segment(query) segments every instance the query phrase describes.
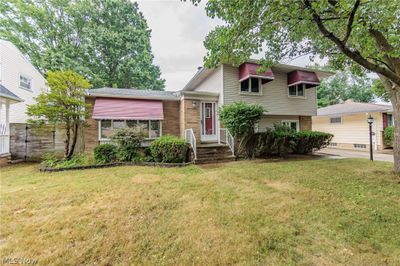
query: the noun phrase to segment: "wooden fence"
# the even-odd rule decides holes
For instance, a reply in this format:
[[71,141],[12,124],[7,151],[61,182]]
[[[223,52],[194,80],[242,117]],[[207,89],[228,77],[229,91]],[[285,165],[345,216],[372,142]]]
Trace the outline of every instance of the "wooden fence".
[[[13,159],[23,159],[29,161],[38,161],[45,153],[53,153],[62,156],[64,151],[65,129],[63,126],[46,125],[34,125],[22,123],[12,123],[10,126],[10,152]],[[75,152],[82,152],[84,149],[84,144],[82,130],[79,135]]]

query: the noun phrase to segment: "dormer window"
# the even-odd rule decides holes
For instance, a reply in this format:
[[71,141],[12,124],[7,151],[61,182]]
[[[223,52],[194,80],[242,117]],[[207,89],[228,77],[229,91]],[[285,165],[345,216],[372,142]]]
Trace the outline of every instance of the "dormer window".
[[288,87],[288,96],[291,97],[305,97],[305,85],[301,83],[302,84],[293,85]]
[[261,90],[261,79],[257,78],[247,78],[249,79],[242,80],[240,83],[240,91],[243,93],[249,93],[260,94]]

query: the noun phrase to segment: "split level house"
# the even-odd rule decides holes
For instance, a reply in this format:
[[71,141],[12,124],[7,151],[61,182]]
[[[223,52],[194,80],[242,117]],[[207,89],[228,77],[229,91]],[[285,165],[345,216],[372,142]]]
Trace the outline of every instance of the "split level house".
[[180,92],[125,89],[103,88],[88,90],[86,101],[91,104],[90,117],[87,121],[88,127],[84,128],[85,144],[85,150],[91,151],[100,143],[105,143],[109,141],[113,131],[119,128],[141,125],[147,138],[145,145],[154,139],[167,134],[183,137],[190,143],[198,160],[214,158],[215,153],[226,154],[225,159],[231,158],[234,150],[234,141],[230,133],[224,128],[219,119],[218,110],[220,106],[240,101],[261,104],[266,110],[258,126],[259,131],[265,130],[276,122],[283,123],[298,131],[312,129],[312,116],[317,115],[317,101],[316,88],[322,79],[334,73],[288,65],[277,65],[261,73],[257,71],[260,66],[253,59],[235,67],[224,63],[215,69],[199,68],[194,76]]
[[39,72],[23,54],[19,50],[15,45],[8,41],[0,39],[0,158],[3,163],[10,160],[10,135],[13,125],[26,123],[29,118],[26,114],[27,105],[35,103],[34,98],[38,96],[42,91],[48,89],[44,78]]
[[317,113],[318,115],[313,118],[312,126],[313,130],[332,133],[334,136],[330,144],[330,148],[335,148],[368,151],[370,146],[369,135],[369,125],[367,122],[367,118],[370,114],[374,119],[372,126],[372,141],[373,149],[380,150],[387,148],[384,143],[384,130],[389,126],[394,125],[393,114],[392,116],[393,110],[391,104],[382,104],[364,103],[354,102],[349,100],[339,104],[333,105],[318,109]]

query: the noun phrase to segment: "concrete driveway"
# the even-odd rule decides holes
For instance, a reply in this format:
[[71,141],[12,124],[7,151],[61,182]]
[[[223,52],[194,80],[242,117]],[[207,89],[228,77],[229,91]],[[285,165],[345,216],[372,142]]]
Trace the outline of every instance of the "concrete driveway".
[[[370,157],[369,152],[360,151],[346,150],[338,149],[326,148],[314,153],[317,154],[329,156],[339,156],[343,158],[364,158],[369,159]],[[374,152],[374,160],[381,161],[394,162],[393,154],[389,153],[379,153],[375,151]]]

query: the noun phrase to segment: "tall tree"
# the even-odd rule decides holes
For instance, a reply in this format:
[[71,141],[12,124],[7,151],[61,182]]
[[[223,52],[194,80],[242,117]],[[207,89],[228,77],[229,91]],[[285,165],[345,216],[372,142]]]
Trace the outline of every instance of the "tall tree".
[[127,0],[77,0],[73,1],[63,0],[5,0],[0,3],[0,36],[12,42],[31,59],[32,63],[44,74],[50,70],[61,70],[72,69],[87,77],[96,88],[103,86],[163,90],[165,81],[159,77],[161,75],[159,67],[153,64],[153,58],[150,42],[150,36],[151,32],[137,4]]
[[321,82],[317,89],[318,107],[324,107],[330,105],[337,104],[350,99],[359,102],[374,102],[375,97],[374,93],[372,89],[372,80],[365,75],[360,76],[354,75],[348,71],[340,71],[333,76],[326,79]]
[[85,90],[91,87],[90,83],[85,78],[73,71],[49,71],[47,80],[50,88],[50,92],[44,92],[35,98],[36,103],[28,106],[27,113],[32,119],[34,121],[46,122],[54,124],[62,124],[65,128],[65,147],[64,152],[66,159],[70,159],[72,157],[77,142],[79,129],[84,122],[84,118],[87,117],[89,107],[85,102]]
[[[340,69],[350,66],[354,71],[365,69],[378,74],[386,91],[390,96],[394,111],[395,130],[394,143],[395,171],[400,174],[400,4],[400,0],[303,0],[290,1],[280,0],[254,0],[250,1],[234,0],[209,0],[206,7],[208,16],[217,17],[225,21],[225,25],[217,27],[206,37],[205,45],[208,50],[205,60],[206,66],[214,66],[219,63],[223,62],[239,64],[254,54],[264,52],[262,63],[265,68],[284,59],[305,54],[318,55],[329,58],[331,64]],[[196,4],[201,0],[191,0]]]

